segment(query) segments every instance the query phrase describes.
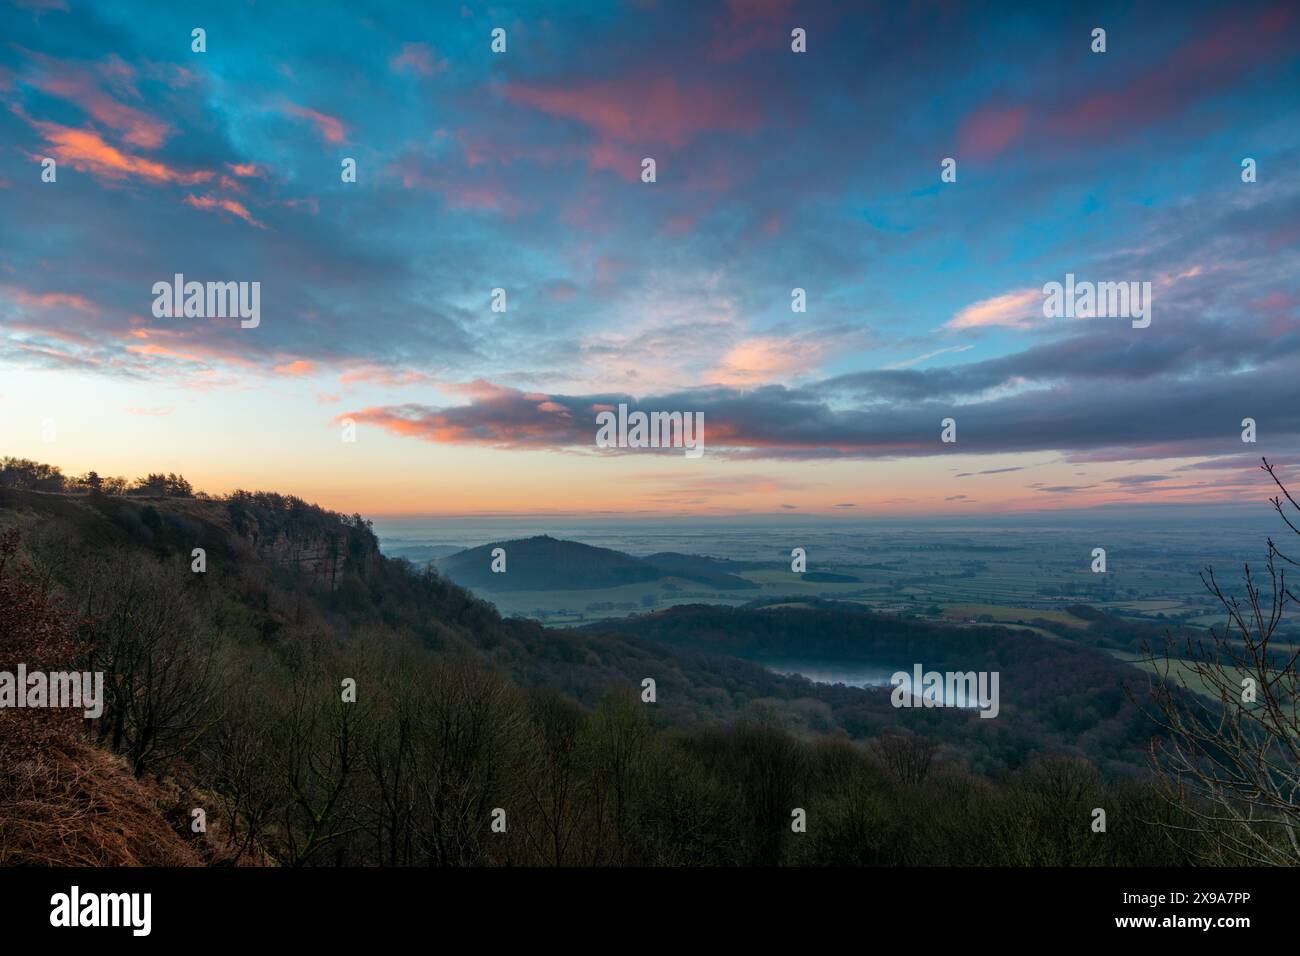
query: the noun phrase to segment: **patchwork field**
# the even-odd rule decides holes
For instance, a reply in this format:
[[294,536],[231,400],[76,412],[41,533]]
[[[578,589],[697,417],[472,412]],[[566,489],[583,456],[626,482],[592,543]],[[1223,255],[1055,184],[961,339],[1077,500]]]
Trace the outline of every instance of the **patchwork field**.
[[981,618],[990,618],[993,623],[1027,624],[1034,620],[1047,620],[1071,627],[1087,627],[1087,622],[1068,612],[1049,609],[991,605],[950,605],[944,609],[943,618],[953,621],[972,621],[979,622]]
[[[745,563],[727,571],[758,586],[750,589],[726,589],[675,576],[606,588],[569,587],[514,591],[476,590],[505,614],[532,617],[554,626],[578,625],[683,604],[741,605],[755,600],[795,605],[816,597],[859,603],[878,611],[969,624],[1000,623],[1033,630],[1035,621],[1051,621],[1055,627],[1080,628],[1086,624],[1064,609],[1082,603],[1112,615],[1154,622],[1204,627],[1223,622],[1218,603],[1205,592],[1198,572],[1213,564],[1225,586],[1238,587],[1242,564],[1260,560],[1268,534],[1275,531],[1265,515],[1240,520],[1139,522],[1119,519],[1080,526],[1038,524],[968,527],[893,523],[823,526],[588,525],[578,526],[423,525],[380,528],[384,552],[420,563],[430,556],[540,532],[637,557],[673,552]],[[807,552],[807,575],[792,572],[789,555],[796,546]],[[1107,572],[1091,572],[1091,553],[1096,546],[1107,549]]]

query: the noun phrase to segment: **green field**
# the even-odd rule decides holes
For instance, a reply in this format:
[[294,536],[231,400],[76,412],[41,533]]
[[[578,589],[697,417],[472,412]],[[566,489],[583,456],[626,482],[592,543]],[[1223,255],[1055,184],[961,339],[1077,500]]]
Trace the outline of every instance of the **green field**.
[[1066,611],[1038,608],[992,605],[950,605],[945,608],[943,617],[948,620],[958,621],[974,619],[984,616],[991,617],[995,623],[1027,624],[1034,620],[1045,620],[1071,627],[1083,628],[1087,626],[1087,622]]
[[[1175,660],[1168,664],[1168,673],[1171,678],[1195,693],[1215,699],[1219,696],[1217,692],[1198,675],[1192,667],[1184,662]],[[1110,650],[1107,653],[1119,660],[1123,661],[1148,674],[1153,675],[1164,673],[1166,665],[1163,660],[1158,660],[1154,663],[1125,651]],[[1249,672],[1239,669],[1235,669],[1239,679],[1248,676]]]

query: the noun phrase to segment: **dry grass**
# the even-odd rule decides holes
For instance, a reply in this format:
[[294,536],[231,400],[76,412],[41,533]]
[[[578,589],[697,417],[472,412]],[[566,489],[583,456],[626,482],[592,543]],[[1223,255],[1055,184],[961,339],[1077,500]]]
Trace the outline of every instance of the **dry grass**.
[[[157,785],[135,779],[120,758],[90,743],[81,713],[57,709],[7,709],[0,710],[0,865],[75,866],[173,866],[202,865],[201,844],[191,845],[169,824],[163,811],[167,794]],[[82,650],[74,642],[75,618],[50,601],[47,588],[18,574],[17,533],[0,534],[0,671],[15,672],[20,661],[31,670],[75,670],[73,663]]]
[[0,865],[81,866],[203,866],[203,857],[170,827],[158,804],[159,794],[148,784],[134,779],[120,758],[70,736],[53,748],[6,766],[0,777]]

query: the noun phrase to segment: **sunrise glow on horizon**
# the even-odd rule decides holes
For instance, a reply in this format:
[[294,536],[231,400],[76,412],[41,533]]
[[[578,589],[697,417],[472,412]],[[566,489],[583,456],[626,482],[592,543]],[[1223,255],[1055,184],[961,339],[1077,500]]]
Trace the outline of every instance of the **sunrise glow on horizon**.
[[[1112,11],[1105,55],[1088,50],[1094,16],[1046,6],[1010,19],[931,9],[811,10],[776,1],[745,4],[515,5],[509,15],[450,8],[392,15],[324,5],[309,16],[287,6],[218,5],[205,15],[206,51],[191,50],[192,14],[160,7],[146,19],[117,4],[18,3],[0,7],[0,264],[0,453],[113,476],[177,471],[206,493],[269,489],[365,516],[426,515],[984,515],[1133,504],[1261,502],[1272,494],[1260,456],[1288,470],[1300,462],[1300,188],[1297,184],[1300,11],[1288,4]],[[597,415],[616,406],[703,414],[705,451],[597,447]],[[239,316],[158,315],[153,288],[179,275],[197,282],[259,283],[260,321],[242,328]],[[1150,283],[1150,325],[1118,316],[1045,315],[1045,284],[1080,281]],[[790,51],[790,25],[807,29],[808,53]],[[489,46],[499,23],[510,35],[505,53]]]

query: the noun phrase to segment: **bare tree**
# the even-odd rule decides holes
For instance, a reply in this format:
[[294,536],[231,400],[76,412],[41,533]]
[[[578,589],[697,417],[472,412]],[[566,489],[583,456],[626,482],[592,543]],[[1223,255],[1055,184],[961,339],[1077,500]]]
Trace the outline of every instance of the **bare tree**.
[[429,692],[420,698],[414,754],[414,781],[417,843],[428,865],[480,865],[487,859],[492,811],[497,806],[513,805],[516,782],[512,779],[521,748],[527,745],[527,715],[525,704],[508,683],[465,662],[439,662],[432,670]]
[[274,699],[280,689],[250,666],[237,671],[227,683],[226,692],[230,700],[223,719],[215,724],[210,735],[209,747],[202,753],[203,766],[212,784],[211,792],[219,807],[224,838],[216,865],[236,865],[248,855],[256,856],[267,831],[275,825],[278,804],[284,796],[275,773],[274,738],[265,730],[278,715],[268,701]]
[[583,858],[589,845],[583,838],[592,835],[584,825],[590,820],[589,754],[585,747],[587,714],[580,706],[553,690],[536,694],[532,702],[533,736],[530,746],[533,766],[526,771],[528,810],[534,824],[525,828],[525,835],[530,849],[540,861],[552,866],[589,865],[590,861]]
[[338,852],[345,838],[364,829],[356,820],[351,791],[368,722],[367,704],[344,702],[333,677],[314,661],[296,672],[277,707],[276,727],[267,729],[272,739],[271,773],[282,792],[277,839],[268,841],[267,851],[283,866],[304,866],[330,848]]
[[[1297,600],[1286,580],[1286,567],[1298,564],[1270,539],[1263,571],[1245,566],[1243,598],[1224,592],[1211,566],[1202,573],[1202,581],[1227,612],[1224,625],[1210,629],[1208,638],[1169,639],[1161,656],[1146,650],[1146,661],[1157,672],[1151,688],[1156,709],[1149,712],[1165,733],[1151,743],[1152,760],[1163,776],[1165,797],[1183,807],[1188,823],[1170,826],[1198,834],[1197,850],[1207,864],[1300,865],[1300,723],[1297,662],[1300,645],[1275,641],[1286,607]],[[1300,530],[1288,509],[1300,514],[1300,506],[1265,458],[1263,466],[1281,493],[1270,501],[1290,531],[1300,536]]]
[[190,583],[184,572],[125,554],[114,554],[86,570],[86,636],[95,646],[91,667],[104,670],[110,700],[99,728],[100,739],[127,756],[137,777],[187,752],[219,718],[218,688],[214,679],[215,636],[201,626],[186,589]]
[[[598,863],[613,862],[624,866],[628,861],[628,836],[637,795],[640,791],[646,769],[650,732],[646,711],[633,691],[611,694],[603,700],[594,717],[591,728],[593,757],[593,794],[597,819],[603,829],[612,828],[612,860],[598,859]],[[603,842],[597,848],[603,851]]]
[[895,733],[889,733],[876,738],[871,744],[897,782],[907,786],[918,785],[924,781],[929,773],[937,745],[932,741],[923,740],[914,736]]

